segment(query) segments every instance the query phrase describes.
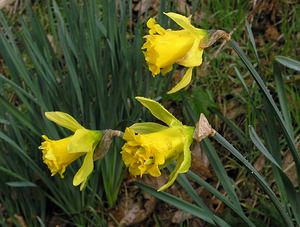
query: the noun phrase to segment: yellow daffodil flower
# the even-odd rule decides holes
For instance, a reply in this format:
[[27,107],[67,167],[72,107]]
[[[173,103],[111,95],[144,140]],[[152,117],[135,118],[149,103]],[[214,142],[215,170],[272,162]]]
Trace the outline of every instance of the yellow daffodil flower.
[[137,100],[144,106],[158,119],[165,123],[167,126],[151,122],[141,123],[137,123],[126,129],[124,134],[123,139],[127,141],[122,148],[121,152],[123,161],[128,168],[130,173],[134,176],[141,176],[145,173],[147,173],[154,177],[157,177],[161,175],[160,169],[176,160],[176,166],[171,174],[167,183],[158,189],[160,191],[164,190],[173,184],[179,173],[186,173],[191,165],[191,153],[189,148],[193,139],[194,127],[186,126],[184,125],[178,120],[160,104],[153,100],[141,97],[136,97]]
[[153,76],[157,76],[161,71],[163,75],[172,70],[173,64],[177,63],[188,68],[185,74],[179,83],[172,88],[168,93],[174,93],[187,86],[191,80],[193,67],[198,66],[202,64],[202,59],[203,49],[200,44],[207,38],[208,34],[205,30],[196,28],[191,24],[190,19],[182,15],[170,12],[171,13],[164,13],[181,27],[184,29],[180,30],[175,30],[165,29],[158,24],[156,22],[154,18],[150,18],[147,23],[147,27],[149,28],[149,35],[145,35],[146,41],[142,47],[145,51],[144,53],[146,61]]
[[87,181],[88,176],[90,175],[93,169],[93,157],[94,151],[97,145],[102,137],[102,133],[99,131],[86,129],[82,126],[71,116],[66,113],[60,112],[46,112],[45,115],[48,119],[54,122],[59,125],[64,127],[74,132],[74,135],[58,140],[52,140],[44,135],[41,137],[45,140],[38,149],[41,149],[43,154],[43,162],[47,165],[51,172],[52,176],[59,173],[62,178],[67,166],[77,159],[81,156],[85,154],[85,157],[82,165],[75,175],[73,179],[73,185],[77,186],[81,184],[80,189],[81,191],[83,189]]

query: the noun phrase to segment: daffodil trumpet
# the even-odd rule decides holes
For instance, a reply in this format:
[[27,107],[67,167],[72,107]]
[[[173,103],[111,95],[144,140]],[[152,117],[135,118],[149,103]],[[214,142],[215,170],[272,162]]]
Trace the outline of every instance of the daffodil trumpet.
[[74,134],[68,137],[62,139],[56,140],[49,139],[46,135],[41,136],[44,140],[39,148],[42,150],[44,163],[48,166],[52,176],[59,173],[62,178],[64,177],[64,173],[69,165],[80,157],[85,155],[82,165],[75,175],[73,179],[73,185],[76,186],[80,185],[80,191],[85,187],[88,177],[92,172],[94,167],[93,160],[94,150],[101,140],[103,132],[95,130],[90,130],[85,128],[76,121],[73,117],[66,113],[62,112],[46,112],[45,115],[48,119],[63,127],[64,127],[74,132]]
[[172,89],[168,91],[168,94],[174,93],[186,87],[191,82],[193,68],[201,65],[203,60],[202,56],[204,48],[206,48],[214,44],[218,39],[223,38],[227,40],[230,39],[230,35],[223,31],[222,30],[210,31],[194,27],[190,21],[190,17],[186,17],[182,15],[171,12],[163,13],[171,19],[183,29],[177,30],[165,29],[156,22],[154,18],[150,18],[147,22],[147,26],[149,29],[149,34],[143,37],[147,39],[141,49],[144,50],[145,59],[153,76],[157,76],[160,72],[164,75],[172,70],[174,63],[188,68],[182,78]]
[[141,176],[147,173],[154,177],[157,177],[161,175],[160,169],[166,167],[169,163],[176,162],[176,166],[170,175],[167,183],[158,189],[159,192],[166,189],[172,185],[179,174],[187,172],[191,165],[191,155],[190,146],[193,140],[194,129],[196,128],[184,125],[160,104],[153,100],[142,97],[136,97],[137,100],[151,112],[153,116],[165,123],[167,125],[162,125],[154,122],[136,123],[126,129],[123,138],[127,142],[123,145],[121,153],[123,161],[128,168],[131,175],[136,176]]
[[165,14],[181,27],[183,30],[177,30],[165,29],[158,24],[156,22],[154,18],[150,18],[147,23],[147,27],[149,28],[149,35],[145,35],[146,41],[142,47],[144,51],[145,59],[153,76],[157,76],[161,71],[163,75],[172,70],[174,63],[178,64],[188,68],[185,74],[179,83],[167,93],[173,93],[178,91],[187,86],[191,80],[193,67],[200,66],[202,63],[203,48],[201,48],[201,42],[207,38],[208,34],[206,30],[197,28],[192,25],[189,18],[179,14],[170,12]]

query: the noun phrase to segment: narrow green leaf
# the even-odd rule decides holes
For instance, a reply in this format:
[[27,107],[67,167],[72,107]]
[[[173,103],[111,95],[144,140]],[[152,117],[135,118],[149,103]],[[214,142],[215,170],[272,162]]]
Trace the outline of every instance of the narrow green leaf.
[[280,56],[276,56],[275,60],[285,66],[289,68],[293,69],[297,71],[300,71],[300,62],[295,60],[288,57]]
[[234,69],[243,86],[245,90],[247,93],[248,94],[249,94],[249,90],[247,85],[243,77],[237,67],[234,66]]
[[300,208],[300,194],[296,192],[296,191],[292,183],[288,177],[284,172],[280,166],[265,147],[252,126],[249,126],[250,134],[250,136],[253,142],[260,152],[261,151],[265,156],[265,157],[275,165],[279,171],[283,182],[285,186],[286,193],[289,201],[292,207],[296,221],[300,226],[300,216],[299,212]]
[[146,185],[139,182],[136,182],[137,186],[139,187],[146,192],[147,192],[159,199],[172,205],[178,208],[195,216],[211,224],[215,225],[215,222],[209,217],[211,216],[206,210],[195,205],[189,203],[183,200],[168,193],[164,192],[158,192],[154,189]]
[[31,130],[35,135],[40,135],[40,134],[30,121],[28,120],[24,114],[19,111],[13,106],[10,104],[0,96],[0,104],[6,111],[7,112],[12,115],[17,119],[18,119],[19,123]]
[[219,118],[231,129],[234,134],[239,140],[240,143],[244,145],[247,145],[248,141],[247,141],[245,133],[231,120],[223,116],[221,112],[218,110],[214,108],[210,108],[209,110],[214,114],[216,114],[218,118]]
[[241,209],[240,203],[232,185],[233,185],[229,177],[228,176],[224,167],[214,148],[209,140],[210,139],[204,139],[201,144],[204,147],[205,151],[210,163],[215,171],[214,171],[218,178],[218,179],[224,188],[224,189],[227,193],[231,202],[236,206],[236,208],[242,212],[242,207]]
[[281,72],[281,67],[277,64],[279,63],[274,62],[273,65],[273,70],[276,86],[277,93],[279,100],[280,106],[286,125],[291,137],[294,138],[294,134],[292,124],[290,112],[288,106],[288,101],[285,90],[285,87]]
[[218,133],[217,133],[212,137],[216,140],[240,161],[250,172],[257,181],[261,187],[267,194],[273,203],[287,225],[288,226],[292,227],[293,225],[291,219],[283,208],[280,202],[277,198],[275,194],[269,186],[265,180],[251,164],[244,157],[237,149]]
[[250,137],[252,141],[255,145],[265,156],[266,157],[278,168],[281,169],[281,167],[273,157],[272,155],[266,148],[262,143],[259,138],[254,129],[253,126],[249,125],[249,131]]
[[225,221],[213,213],[206,205],[201,198],[194,189],[191,184],[188,180],[185,175],[182,174],[178,176],[177,181],[182,187],[191,197],[197,204],[199,206],[204,209],[210,214],[210,218],[214,220],[216,224],[220,226],[224,226],[228,225]]
[[294,159],[297,172],[298,182],[300,182],[300,156],[297,149],[294,141],[289,132],[288,126],[287,125],[283,118],[281,113],[278,108],[269,91],[263,81],[261,77],[255,69],[254,67],[241,49],[235,41],[231,40],[230,42],[232,47],[236,52],[243,62],[247,68],[258,85],[260,89],[266,98],[268,102],[271,106],[280,125],[284,135],[286,139],[292,155]]
[[258,62],[259,60],[259,58],[255,42],[255,40],[252,30],[251,26],[246,18],[246,28],[251,44],[255,53],[255,55],[257,59]]
[[227,206],[234,212],[247,224],[252,227],[256,226],[245,216],[245,215],[242,210],[237,209],[235,205],[230,201],[229,201],[227,197],[226,197],[212,186],[208,183],[206,182],[193,172],[191,171],[190,170],[187,174],[189,178],[190,178],[200,185],[212,194],[221,201]]
[[27,181],[15,181],[11,182],[6,182],[7,185],[11,187],[37,187],[37,185],[31,182]]
[[30,94],[25,90],[18,85],[14,82],[11,80],[10,80],[1,74],[0,75],[0,79],[4,81],[14,87],[15,89],[16,90],[20,92],[26,96],[28,98],[35,103],[38,104],[37,100]]

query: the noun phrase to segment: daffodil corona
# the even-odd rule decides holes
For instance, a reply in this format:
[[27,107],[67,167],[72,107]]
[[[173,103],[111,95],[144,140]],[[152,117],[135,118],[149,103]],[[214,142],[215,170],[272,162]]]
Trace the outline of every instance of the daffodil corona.
[[81,185],[79,190],[83,189],[87,181],[88,176],[89,176],[93,169],[93,157],[94,151],[97,145],[100,141],[102,137],[102,133],[99,131],[86,129],[77,122],[74,118],[67,114],[62,112],[46,112],[45,114],[48,119],[74,132],[74,135],[58,140],[52,140],[44,135],[42,136],[44,140],[39,148],[42,150],[44,163],[47,165],[51,172],[52,176],[59,173],[62,178],[67,166],[77,159],[81,156],[85,154],[85,157],[82,165],[75,175],[73,179],[73,185],[76,186]]
[[137,97],[137,100],[140,101],[142,105],[149,109],[154,116],[168,125],[166,126],[151,122],[141,123],[137,123],[126,129],[124,134],[123,139],[127,141],[122,148],[122,158],[125,164],[129,169],[130,174],[134,176],[141,176],[145,173],[147,173],[154,177],[157,177],[161,175],[160,169],[176,160],[176,166],[169,178],[168,182],[159,189],[159,191],[164,190],[174,183],[175,180],[179,173],[183,173],[187,172],[191,164],[191,154],[189,148],[192,142],[194,130],[195,127],[185,126],[170,113],[161,105],[153,100],[141,97]]
[[158,75],[161,71],[163,75],[172,70],[173,64],[177,63],[188,68],[185,74],[179,83],[172,88],[168,93],[174,93],[187,86],[191,80],[193,67],[201,65],[202,63],[203,48],[201,48],[201,42],[207,38],[208,34],[205,30],[196,28],[191,24],[190,19],[182,15],[170,12],[171,13],[164,13],[181,27],[184,29],[180,30],[175,30],[165,29],[158,24],[156,22],[154,18],[150,18],[147,23],[147,27],[149,28],[149,35],[145,35],[146,41],[141,49],[144,49],[145,59],[153,76]]

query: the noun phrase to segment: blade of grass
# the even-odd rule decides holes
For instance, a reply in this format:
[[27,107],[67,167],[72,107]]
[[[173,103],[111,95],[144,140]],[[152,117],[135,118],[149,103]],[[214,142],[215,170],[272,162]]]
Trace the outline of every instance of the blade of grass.
[[243,212],[236,208],[236,206],[230,201],[229,201],[227,197],[222,194],[212,186],[208,183],[206,182],[197,175],[191,171],[190,170],[187,174],[189,178],[190,178],[203,187],[217,198],[221,201],[227,206],[240,217],[244,222],[250,226],[255,226],[245,215]]
[[255,178],[261,187],[266,193],[269,197],[273,203],[286,224],[291,227],[293,226],[291,219],[285,211],[274,193],[265,180],[258,172],[244,157],[238,150],[223,137],[217,132],[216,132],[215,136],[211,137],[213,138],[218,142],[232,154],[246,167]]
[[251,26],[248,21],[247,19],[246,22],[246,30],[247,32],[252,46],[257,60],[257,62],[259,62],[259,58],[257,50],[255,41]]
[[230,129],[231,129],[234,134],[239,140],[239,142],[245,146],[247,145],[248,141],[247,141],[245,133],[232,121],[229,119],[223,116],[221,112],[216,109],[212,108],[208,109],[214,114],[216,114],[218,118],[219,118],[226,124],[227,124]]
[[255,69],[254,67],[235,41],[231,40],[230,43],[232,47],[236,52],[243,62],[251,74],[269,103],[271,105],[276,117],[278,120],[282,130],[286,139],[292,155],[294,159],[297,172],[298,181],[300,184],[300,157],[297,149],[295,145],[294,141],[289,132],[288,126],[287,125],[285,121],[283,120],[282,115],[271,95],[269,91],[263,81],[261,77]]
[[[204,149],[209,160],[214,169],[216,174],[218,178],[228,195],[232,203],[235,204],[236,208],[242,212],[243,212],[240,203],[232,185],[232,184],[222,164],[222,163],[210,141],[205,139],[201,144],[205,149]],[[185,107],[195,124],[196,120],[196,119],[194,114],[188,102],[184,102],[185,106]]]
[[[188,180],[185,175],[181,174],[180,174],[177,179],[178,182],[182,187],[193,199],[197,204],[199,206],[207,210],[207,212],[210,212],[212,216],[211,218],[220,226],[224,226],[223,225],[224,220],[212,213],[193,188],[191,184]],[[220,197],[225,201],[230,204],[231,208],[235,210],[239,217],[241,217],[244,222],[248,225],[254,227],[254,225],[244,214],[241,210],[237,209],[235,205],[232,205],[232,203],[228,201],[228,199],[216,190],[215,190]],[[189,175],[194,174],[194,176],[195,177],[196,176],[196,180],[193,178],[198,184],[200,177],[197,176],[193,173],[194,172],[189,171]],[[201,184],[205,189],[206,189],[206,184]],[[212,187],[208,184],[210,187],[214,189],[213,187]]]
[[259,150],[263,153],[265,157],[269,159],[277,168],[281,169],[281,167],[279,163],[274,159],[272,155],[264,146],[261,142],[253,127],[254,126],[249,125],[249,131],[250,137],[252,141]]
[[281,72],[281,68],[278,63],[274,62],[273,63],[273,70],[276,86],[277,94],[279,99],[280,107],[284,119],[288,130],[290,134],[291,138],[294,138],[294,134],[292,124],[290,112],[288,106],[288,100],[286,95],[284,83]]
[[[275,137],[276,139],[279,135],[279,131],[278,124],[274,123],[276,119],[271,108],[270,104],[267,103],[266,99],[264,99],[263,102],[264,103],[265,115],[258,113],[257,115],[259,119],[260,123],[257,125],[260,125],[268,148],[271,153],[273,157],[280,166],[282,166],[281,148],[279,139],[274,140]],[[287,199],[286,192],[284,187],[283,182],[278,169],[273,163],[272,166],[275,181],[276,181],[280,195],[281,200],[285,205],[286,208],[287,206]]]
[[211,143],[208,139],[204,139],[201,144],[203,146],[210,163],[215,171],[216,176],[217,174],[218,179],[224,188],[224,189],[227,193],[230,200],[236,207],[239,211],[243,212],[240,203],[236,194],[234,190],[233,185],[230,178],[229,178],[223,165],[214,148]]
[[300,206],[300,195],[295,189],[292,183],[289,179],[287,175],[285,174],[280,166],[272,156],[268,150],[266,148],[252,126],[249,126],[250,135],[251,139],[260,152],[261,151],[269,161],[276,166],[279,171],[287,193],[286,194],[290,203],[297,223],[300,225],[300,212],[299,214]]
[[31,182],[27,181],[14,181],[12,182],[6,182],[6,186],[7,185],[11,187],[37,187],[37,185]]
[[291,69],[298,71],[300,71],[300,62],[290,58],[282,56],[276,56],[275,60],[285,66]]
[[[204,209],[192,204],[185,201],[168,193],[164,192],[158,192],[154,189],[146,185],[136,181],[136,185],[146,192],[165,202],[166,202],[178,208],[195,216],[213,225],[217,225],[216,224],[212,219],[210,213],[209,213]],[[226,226],[230,226],[228,225],[223,225]]]
[[237,67],[234,66],[234,69],[236,73],[244,88],[247,93],[248,94],[249,94],[249,90],[247,85],[243,77]]

